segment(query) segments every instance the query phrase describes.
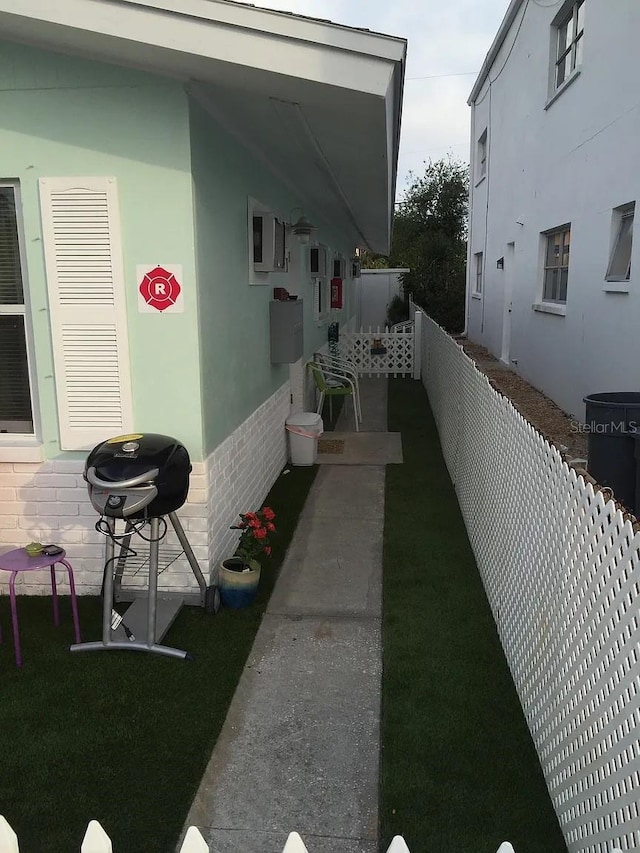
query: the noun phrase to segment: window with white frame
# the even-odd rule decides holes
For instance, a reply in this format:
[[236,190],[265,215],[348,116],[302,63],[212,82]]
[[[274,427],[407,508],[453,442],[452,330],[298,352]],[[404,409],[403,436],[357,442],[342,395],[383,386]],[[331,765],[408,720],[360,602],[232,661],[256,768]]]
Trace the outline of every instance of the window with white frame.
[[554,78],[554,90],[559,89],[581,64],[584,35],[584,21],[586,0],[574,0],[565,6],[554,23],[556,42]]
[[272,213],[253,213],[253,261],[255,270],[264,272],[285,270],[286,262],[286,234],[285,223],[279,220]]
[[0,365],[0,434],[34,434],[34,426],[28,356],[28,333],[25,314],[24,277],[23,272],[24,268],[21,241],[20,207],[18,185],[0,182]]
[[480,295],[483,290],[483,253],[479,252],[474,255],[475,263],[474,294]]
[[543,301],[566,304],[568,279],[570,244],[570,224],[548,232],[543,235],[545,240],[545,255],[543,289]]
[[280,219],[264,205],[249,197],[248,204],[249,264],[249,280],[251,284],[269,284],[268,272],[286,272],[288,263],[286,223]]
[[616,282],[629,281],[631,273],[631,263],[635,202],[613,209],[613,241],[606,276],[607,281]]
[[318,245],[310,247],[310,271],[312,276],[326,276],[327,272],[327,248],[319,243]]
[[335,256],[333,263],[333,278],[339,278],[343,279],[346,278],[346,263],[345,259],[341,256]]
[[477,160],[478,166],[478,180],[486,176],[487,168],[487,150],[488,132],[486,128],[478,140]]

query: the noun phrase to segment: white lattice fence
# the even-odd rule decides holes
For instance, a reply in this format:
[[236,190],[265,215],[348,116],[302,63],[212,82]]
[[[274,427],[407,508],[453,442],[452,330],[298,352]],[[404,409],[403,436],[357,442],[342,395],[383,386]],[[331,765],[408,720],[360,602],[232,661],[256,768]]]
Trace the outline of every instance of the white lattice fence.
[[474,553],[512,674],[570,853],[611,853],[616,844],[622,851],[640,849],[640,556],[640,534],[635,535],[628,520],[562,461],[560,456],[489,383],[456,343],[428,317],[423,324],[422,374]]
[[[404,332],[365,331],[340,333],[340,355],[354,362],[360,375],[372,377],[414,375],[414,330]],[[380,343],[380,348],[374,345]]]

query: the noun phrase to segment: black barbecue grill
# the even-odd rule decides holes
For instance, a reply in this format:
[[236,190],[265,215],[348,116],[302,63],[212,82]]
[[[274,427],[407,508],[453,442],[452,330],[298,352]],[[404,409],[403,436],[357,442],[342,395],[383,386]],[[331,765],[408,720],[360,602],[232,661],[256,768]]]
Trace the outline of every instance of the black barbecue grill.
[[157,434],[145,434],[108,440],[95,447],[87,459],[84,476],[89,485],[89,493],[92,504],[98,513],[116,518],[140,519],[164,516],[179,509],[187,499],[191,466],[187,449],[174,438]]
[[[174,620],[183,603],[192,603],[193,596],[174,593],[158,595],[159,544],[167,532],[167,516],[183,549],[177,556],[186,556],[200,589],[196,602],[210,612],[216,612],[219,600],[216,587],[208,587],[176,513],[187,499],[191,466],[187,449],[173,437],[149,433],[123,436],[106,440],[92,450],[87,460],[84,474],[92,504],[101,517],[95,528],[106,535],[106,550],[103,586],[103,641],[74,645],[71,650],[128,649],[154,652],[175,657],[188,657],[187,652],[159,644],[162,638]],[[148,556],[142,563],[148,572],[148,588],[141,597],[139,588],[128,592],[122,583],[128,561],[139,556],[131,546],[132,537],[137,535],[149,545]],[[114,602],[134,601],[122,616],[114,610]],[[124,533],[117,534],[118,520],[124,520]]]

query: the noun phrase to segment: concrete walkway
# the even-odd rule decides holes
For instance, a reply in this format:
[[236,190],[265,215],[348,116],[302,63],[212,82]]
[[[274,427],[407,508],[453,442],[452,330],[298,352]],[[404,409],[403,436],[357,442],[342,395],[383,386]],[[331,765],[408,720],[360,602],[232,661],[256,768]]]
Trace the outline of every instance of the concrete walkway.
[[[186,822],[199,827],[214,853],[280,853],[290,830],[299,831],[311,853],[376,853],[378,846],[379,729],[380,723],[382,549],[385,469],[383,465],[324,465],[318,472],[221,733]],[[386,432],[386,380],[362,381],[363,430]],[[343,411],[337,428],[347,431],[353,413]]]

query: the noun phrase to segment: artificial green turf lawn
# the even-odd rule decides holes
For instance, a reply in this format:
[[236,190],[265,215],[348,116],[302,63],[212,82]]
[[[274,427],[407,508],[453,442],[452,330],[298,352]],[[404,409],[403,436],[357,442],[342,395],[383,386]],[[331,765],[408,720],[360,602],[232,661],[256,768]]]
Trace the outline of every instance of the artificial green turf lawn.
[[441,454],[437,432],[422,383],[410,380],[389,380],[389,431],[402,431],[404,464],[387,466],[384,545],[383,688],[381,850],[385,850],[394,834],[404,835],[411,853],[438,853],[447,849],[469,853],[495,853],[502,841],[511,841],[517,853],[567,853],[485,596],[450,479]]
[[[219,732],[317,468],[296,468],[279,478],[264,503],[275,509],[278,534],[274,541],[272,559],[264,564],[257,601],[249,608],[210,616],[198,608],[184,607],[166,638],[166,643],[193,652],[196,660],[188,662],[143,653],[108,651],[69,654],[67,647],[73,640],[69,598],[61,598],[61,626],[53,628],[50,598],[20,597],[18,603],[24,666],[19,672],[14,664],[8,596],[0,596],[0,615],[5,642],[0,647],[0,809],[18,836],[21,853],[58,853],[79,849],[89,819],[98,819],[113,842],[114,851],[137,853],[165,853],[173,849]],[[79,599],[81,627],[84,640],[101,637],[101,603],[98,597]],[[69,546],[69,558],[73,562],[73,547]]]

